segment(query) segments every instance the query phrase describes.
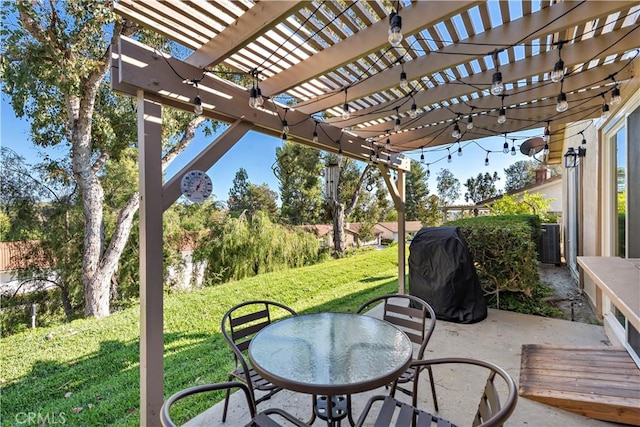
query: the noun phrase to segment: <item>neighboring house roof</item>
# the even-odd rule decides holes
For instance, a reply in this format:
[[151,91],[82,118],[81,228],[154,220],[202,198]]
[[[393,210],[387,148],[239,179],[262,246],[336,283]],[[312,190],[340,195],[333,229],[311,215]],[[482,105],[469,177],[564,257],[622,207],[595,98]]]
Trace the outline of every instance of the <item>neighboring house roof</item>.
[[32,240],[30,241],[0,242],[0,271],[20,270],[28,267],[31,265],[36,265],[40,267],[45,267],[49,265],[48,261],[44,256],[44,252],[40,250],[38,241]]
[[[423,224],[419,221],[405,221],[405,232],[416,232],[423,228]],[[376,224],[394,233],[398,233],[398,222],[380,222]]]

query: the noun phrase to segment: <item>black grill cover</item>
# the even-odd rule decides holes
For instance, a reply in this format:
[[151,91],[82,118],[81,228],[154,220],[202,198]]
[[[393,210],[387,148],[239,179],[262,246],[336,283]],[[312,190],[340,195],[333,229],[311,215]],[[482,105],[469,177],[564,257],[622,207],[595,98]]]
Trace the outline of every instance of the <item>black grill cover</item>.
[[409,286],[410,294],[423,299],[431,305],[435,312],[437,319],[459,323],[469,324],[481,321],[487,317],[487,309],[482,290],[473,261],[466,242],[458,227],[424,227],[414,237],[409,248],[409,273],[410,277]]

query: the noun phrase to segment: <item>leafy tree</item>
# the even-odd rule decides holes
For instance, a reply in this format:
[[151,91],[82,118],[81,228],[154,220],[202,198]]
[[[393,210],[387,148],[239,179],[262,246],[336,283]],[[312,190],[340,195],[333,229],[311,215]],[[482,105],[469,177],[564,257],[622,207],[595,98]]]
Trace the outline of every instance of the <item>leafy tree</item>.
[[227,206],[230,212],[236,216],[240,215],[243,212],[248,209],[249,184],[247,171],[243,168],[240,168],[236,173],[230,190],[229,191],[229,196]]
[[318,239],[311,233],[273,223],[263,211],[250,216],[243,215],[237,218],[228,215],[222,219],[213,219],[208,224],[209,232],[201,241],[193,257],[197,261],[207,260],[207,269],[205,275],[209,284],[216,284],[292,267],[298,267],[316,262],[320,248]]
[[469,178],[464,185],[467,187],[467,192],[465,192],[465,199],[468,203],[469,199],[475,203],[480,202],[491,197],[497,196],[501,193],[495,188],[495,183],[500,179],[496,171],[492,175],[485,171],[485,174],[479,173],[476,178]]
[[504,169],[506,179],[505,186],[505,190],[506,192],[519,189],[535,182],[536,176],[536,165],[534,161],[521,160],[512,164],[508,167]]
[[438,196],[432,194],[428,197],[427,202],[425,209],[425,216],[421,219],[423,226],[439,226],[442,222],[442,218],[441,203]]
[[[114,14],[111,1],[96,1],[81,0],[70,2],[6,2],[1,13],[3,24],[17,17],[16,25],[3,25],[4,48],[1,72],[5,83],[3,87],[17,116],[30,118],[32,142],[41,147],[68,147],[72,173],[68,178],[78,189],[78,202],[81,207],[83,225],[80,274],[84,299],[84,312],[86,317],[104,317],[110,313],[110,285],[130,233],[139,204],[139,196],[130,181],[125,188],[129,193],[106,201],[105,182],[111,175],[104,172],[108,162],[117,162],[132,153],[126,149],[136,146],[136,126],[131,99],[118,96],[111,91],[106,77],[111,65],[110,46],[121,35],[132,35],[136,30]],[[205,119],[200,116],[163,109],[164,152],[163,167],[182,151],[193,138],[196,129]],[[58,167],[50,160],[44,166],[53,170]],[[112,228],[105,226],[113,218]]]
[[273,169],[280,183],[279,187],[281,202],[281,221],[294,225],[315,224],[322,221],[324,217],[322,194],[322,187],[320,175],[323,166],[321,162],[321,153],[316,149],[292,142],[287,142],[281,147],[276,149],[276,164]]
[[490,206],[491,215],[533,214],[539,216],[542,222],[548,222],[550,219],[547,213],[553,199],[544,199],[542,195],[538,193],[531,194],[525,191],[522,196],[521,200],[515,195],[511,196],[506,194],[496,201]]
[[[24,252],[20,254],[22,267],[18,274],[22,286],[28,286],[33,289],[43,291],[53,285],[59,290],[60,304],[47,304],[53,314],[57,308],[62,307],[67,321],[72,319],[78,306],[82,306],[82,288],[80,284],[82,233],[82,218],[75,187],[69,178],[71,169],[63,163],[58,163],[59,169],[53,168],[51,163],[44,167],[34,167],[24,163],[24,159],[8,149],[2,148],[2,167],[3,175],[0,200],[3,212],[7,215],[9,225],[7,234],[2,240],[21,241]],[[8,306],[12,303],[9,297]]]
[[267,214],[272,221],[278,218],[278,209],[277,202],[278,194],[269,188],[269,186],[265,183],[258,185],[250,183],[248,190],[248,197],[247,199],[250,213],[263,212]]
[[410,171],[406,174],[405,192],[406,196],[405,207],[405,216],[406,220],[411,221],[419,220],[424,222],[426,219],[426,208],[428,201],[429,193],[426,172],[419,162],[411,160]]
[[460,197],[460,181],[454,176],[452,172],[447,169],[441,169],[437,176],[437,188],[439,199],[443,206],[448,206],[454,203]]

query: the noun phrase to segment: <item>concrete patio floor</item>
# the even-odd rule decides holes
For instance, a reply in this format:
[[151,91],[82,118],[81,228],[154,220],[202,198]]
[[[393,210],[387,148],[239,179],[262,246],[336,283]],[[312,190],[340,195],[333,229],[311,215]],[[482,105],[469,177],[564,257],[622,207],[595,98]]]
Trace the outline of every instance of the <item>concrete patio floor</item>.
[[[425,358],[448,357],[466,357],[480,359],[492,362],[508,371],[518,383],[521,359],[521,348],[523,344],[546,344],[574,346],[612,347],[602,326],[534,316],[499,310],[491,309],[485,321],[469,325],[438,321],[433,335],[428,345]],[[519,396],[516,409],[505,425],[512,426],[545,427],[564,426],[613,426],[618,424],[594,420]],[[217,404],[189,422],[188,426],[209,426],[222,425],[230,427],[243,426],[249,421],[243,396],[235,392],[232,398],[226,424],[221,422],[223,402]],[[311,409],[311,396],[284,391],[277,394],[270,400],[259,404],[258,411],[268,407],[280,407],[304,420],[308,419]],[[438,389],[438,398],[441,413],[447,414],[452,409],[469,421],[458,425],[470,425],[479,400],[477,392],[469,397],[457,395],[455,399],[449,399]],[[356,420],[369,396],[376,394],[386,394],[385,388],[353,395],[353,413]],[[431,411],[432,407],[427,375],[423,373],[420,386],[422,401],[418,403]],[[381,305],[370,311],[369,315],[380,317]],[[469,414],[465,414],[461,402],[469,402]],[[315,425],[322,426],[324,422],[316,419]],[[410,399],[399,392],[400,399]],[[438,376],[436,372],[436,387],[438,387]]]

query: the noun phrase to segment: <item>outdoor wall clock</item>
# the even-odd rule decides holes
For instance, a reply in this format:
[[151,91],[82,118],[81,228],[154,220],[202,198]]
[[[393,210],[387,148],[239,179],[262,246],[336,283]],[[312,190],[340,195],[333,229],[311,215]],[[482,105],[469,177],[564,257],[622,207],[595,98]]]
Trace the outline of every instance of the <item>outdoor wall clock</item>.
[[189,201],[196,203],[203,203],[212,193],[213,185],[210,177],[205,172],[198,170],[191,170],[184,174],[181,180],[181,192]]

